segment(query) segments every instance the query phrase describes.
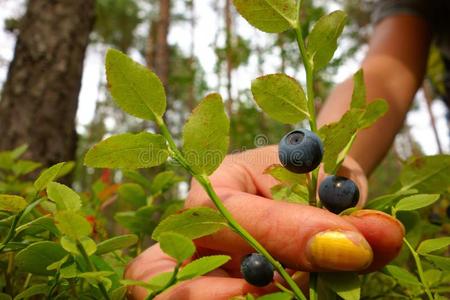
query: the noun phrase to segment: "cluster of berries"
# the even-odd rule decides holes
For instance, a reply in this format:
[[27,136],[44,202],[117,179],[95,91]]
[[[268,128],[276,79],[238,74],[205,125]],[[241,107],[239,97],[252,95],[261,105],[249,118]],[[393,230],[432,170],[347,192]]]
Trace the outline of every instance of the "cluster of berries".
[[[303,174],[310,172],[317,168],[321,162],[323,157],[323,144],[319,137],[314,133],[305,129],[297,129],[290,132],[283,137],[279,144],[279,159],[282,165],[291,172]],[[330,211],[337,214],[356,205],[359,199],[359,191],[357,186],[351,179],[340,176],[332,175],[326,177],[321,183],[319,187],[319,198],[323,206]],[[272,282],[274,274],[274,268],[266,258],[258,253],[253,253],[244,257],[241,263],[241,272],[245,280],[249,283],[256,286],[265,286]]]

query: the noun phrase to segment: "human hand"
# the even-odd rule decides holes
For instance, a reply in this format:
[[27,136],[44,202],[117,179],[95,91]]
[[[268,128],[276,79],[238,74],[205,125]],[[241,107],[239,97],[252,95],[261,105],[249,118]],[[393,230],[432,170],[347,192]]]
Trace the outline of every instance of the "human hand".
[[[305,271],[353,271],[368,272],[381,268],[396,256],[401,248],[404,232],[403,225],[385,213],[369,210],[360,210],[348,216],[339,216],[319,208],[271,200],[270,188],[278,182],[270,176],[263,173],[268,165],[279,163],[276,146],[271,146],[248,151],[227,157],[220,167],[211,177],[215,190],[235,219],[279,261],[289,269]],[[181,283],[159,295],[156,299],[228,299],[233,296],[244,295],[248,293],[259,295],[274,291],[276,287],[272,285],[262,288],[253,287],[243,280],[239,271],[241,257],[254,251],[240,236],[228,229],[224,229],[214,234],[196,240],[197,257],[219,253],[231,256],[232,260],[221,268],[205,276]],[[173,270],[175,262],[167,256],[156,245],[148,249],[133,261],[127,269],[125,277],[137,280],[146,280],[162,272]],[[213,207],[212,203],[199,184],[194,181],[186,203],[186,207],[206,206]],[[367,185],[364,174],[360,175],[357,167],[350,160],[344,164],[348,171],[340,174],[351,178],[359,185],[364,203],[367,193]],[[141,288],[135,287],[130,290],[130,299],[144,299],[146,291]],[[299,281],[304,284],[304,277],[300,276]]]

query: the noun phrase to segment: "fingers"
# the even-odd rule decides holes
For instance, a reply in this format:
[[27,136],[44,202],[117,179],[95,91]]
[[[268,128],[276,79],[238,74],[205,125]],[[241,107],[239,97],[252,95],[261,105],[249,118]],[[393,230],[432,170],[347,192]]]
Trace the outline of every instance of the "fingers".
[[[372,251],[363,237],[353,225],[340,217],[322,209],[284,202],[276,202],[266,198],[242,192],[238,192],[228,189],[217,188],[216,190],[227,208],[238,222],[271,253],[279,260],[291,268],[301,270],[361,270],[367,267],[372,261]],[[195,243],[202,247],[219,250],[231,253],[239,253],[243,255],[253,251],[246,242],[235,233],[230,230],[222,230],[216,234],[198,239]],[[196,198],[189,201],[189,205],[198,206],[213,205],[206,195],[198,193]]]
[[[251,293],[255,295],[260,295],[275,291],[276,288],[273,284],[263,288],[258,288],[250,285],[242,279],[229,277],[228,273],[220,268],[211,272],[206,276],[200,277],[196,279],[183,282],[162,293],[155,298],[159,300],[166,299],[175,299],[179,300],[188,299],[193,299],[197,300],[206,299],[228,299],[234,296],[246,295],[247,293]],[[129,264],[125,272],[124,277],[128,279],[146,281],[155,276],[164,272],[174,271],[173,270],[177,262],[163,252],[157,243],[142,253]],[[137,286],[130,286],[128,290],[127,299],[145,299],[147,292],[144,288]],[[199,249],[202,255],[208,253]]]
[[389,215],[382,212],[371,210],[361,210],[354,213],[350,216],[345,216],[344,218],[358,228],[370,245],[374,254],[374,259],[372,263],[365,271],[370,272],[379,269],[388,263],[397,256],[401,249],[405,232],[403,225],[400,222]]
[[242,296],[250,293],[256,296],[262,295],[268,293],[273,292],[277,289],[273,285],[263,288],[258,288],[250,285],[240,278],[216,277],[203,276],[195,279],[186,281],[179,284],[165,292],[159,295],[154,299],[159,300],[167,300],[171,299],[182,300],[208,300],[212,299],[217,300],[227,300],[236,296]]

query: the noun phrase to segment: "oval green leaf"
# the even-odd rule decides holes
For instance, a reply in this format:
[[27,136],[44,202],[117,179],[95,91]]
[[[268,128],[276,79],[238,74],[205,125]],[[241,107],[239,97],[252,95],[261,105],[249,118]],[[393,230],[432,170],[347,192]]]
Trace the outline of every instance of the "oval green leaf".
[[19,271],[26,272],[38,275],[49,275],[54,274],[55,270],[47,270],[47,266],[51,264],[60,260],[68,254],[58,243],[47,241],[40,241],[42,242],[37,242],[18,252],[15,258],[15,264]]
[[163,85],[158,77],[146,67],[134,61],[126,55],[119,51],[114,49],[109,49],[106,56],[106,74],[109,88],[112,96],[119,107],[129,114],[142,119],[155,120],[155,117],[162,117],[166,108],[166,97]]
[[86,166],[97,168],[119,168],[130,169],[147,168],[159,165],[165,162],[168,157],[168,153],[165,139],[161,135],[144,132],[136,134],[126,133],[113,136],[102,141],[90,149],[86,154],[84,162]]
[[395,207],[396,210],[401,211],[407,211],[416,210],[430,205],[437,201],[440,197],[440,195],[438,194],[417,194],[419,195],[414,195],[406,197],[400,200]]
[[325,272],[320,274],[320,278],[323,279],[327,286],[342,298],[345,300],[359,300],[361,292],[361,283],[357,274],[352,272],[330,273]]
[[81,200],[79,195],[74,191],[70,188],[65,185],[55,182],[50,182],[47,186],[47,192],[48,198],[55,202],[57,209],[61,211],[63,210],[78,211],[81,207]]
[[423,255],[448,247],[450,244],[450,237],[444,237],[440,238],[430,239],[422,241],[417,250],[418,253]]
[[181,213],[172,215],[163,220],[155,229],[152,235],[152,238],[158,241],[162,233],[167,232],[175,232],[185,236],[191,239],[194,239],[211,234],[227,226],[226,221],[222,215],[213,209],[204,207],[199,207],[186,210]]
[[82,216],[74,212],[70,211],[63,211],[55,214],[55,224],[59,231],[63,234],[74,240],[78,240],[91,234],[92,228],[89,222]]
[[279,33],[296,27],[297,19],[296,12],[297,12],[295,0],[233,0],[233,2],[238,12],[253,26],[262,31],[270,33]]
[[203,99],[193,112],[184,126],[183,131],[183,153],[190,166],[196,173],[210,175],[220,164],[223,160],[227,152],[229,143],[229,121],[225,113],[222,100],[220,94],[210,94]]
[[321,17],[316,23],[308,37],[307,46],[307,51],[313,62],[315,71],[319,70],[325,67],[331,59],[337,47],[337,40],[342,32],[347,19],[346,14],[342,11],[335,11],[328,15]]
[[41,191],[45,189],[48,183],[53,181],[69,173],[73,168],[75,164],[72,162],[63,162],[56,164],[45,170],[41,172],[40,176],[39,176],[33,184],[36,190]]
[[127,234],[125,235],[117,236],[101,242],[97,245],[97,248],[96,255],[100,255],[114,251],[119,250],[121,250],[129,247],[133,245],[138,241],[138,237],[136,235],[132,234]]
[[160,235],[159,241],[161,250],[173,258],[177,260],[178,263],[182,263],[185,260],[189,258],[194,254],[196,249],[194,243],[188,238],[180,234],[173,232],[165,232]]
[[295,79],[284,74],[279,73],[261,76],[252,81],[251,90],[256,103],[260,106],[262,110],[275,120],[283,123],[292,124],[297,123],[306,118],[310,118],[307,106],[307,100],[304,92],[301,86]]
[[10,212],[15,213],[22,211],[28,204],[26,200],[22,197],[21,196],[13,195],[2,194],[1,196],[0,194],[0,211],[6,211]]
[[223,255],[215,255],[211,256],[205,256],[195,260],[188,264],[178,273],[177,278],[179,280],[186,280],[201,276],[210,272],[216,269],[221,266],[227,262],[231,259],[229,256]]
[[412,274],[406,270],[397,266],[393,265],[387,265],[385,268],[390,275],[399,281],[407,284],[416,285],[420,286],[422,284],[418,281],[417,277]]

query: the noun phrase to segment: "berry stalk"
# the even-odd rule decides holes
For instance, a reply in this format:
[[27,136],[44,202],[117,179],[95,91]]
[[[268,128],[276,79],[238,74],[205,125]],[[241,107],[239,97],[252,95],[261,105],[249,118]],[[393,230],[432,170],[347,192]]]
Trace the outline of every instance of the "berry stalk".
[[247,231],[236,221],[228,210],[223,204],[221,200],[215,191],[209,179],[206,175],[196,173],[190,166],[181,152],[176,145],[169,131],[162,118],[156,118],[156,123],[159,127],[162,135],[166,138],[168,144],[170,156],[174,159],[196,179],[207,193],[217,209],[227,221],[228,225],[246,241],[251,246],[268,260],[276,269],[292,290],[296,298],[302,300],[307,300],[298,286],[278,261],[274,259],[266,249]]

